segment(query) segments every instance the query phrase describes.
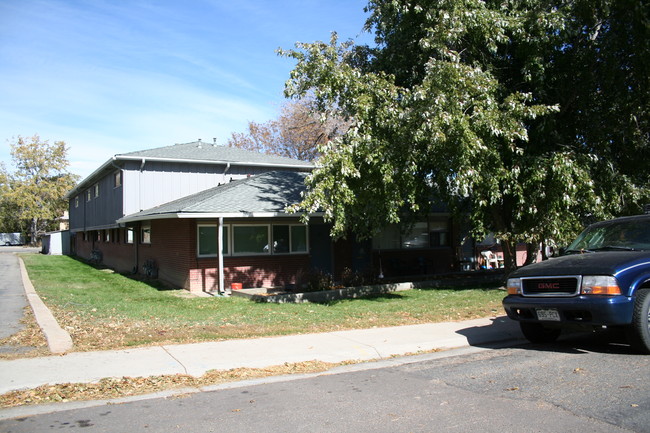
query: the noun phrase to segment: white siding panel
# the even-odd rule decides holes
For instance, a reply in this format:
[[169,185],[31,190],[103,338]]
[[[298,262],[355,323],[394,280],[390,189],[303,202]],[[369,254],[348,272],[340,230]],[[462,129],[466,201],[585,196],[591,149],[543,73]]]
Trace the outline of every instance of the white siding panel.
[[245,166],[231,166],[224,175],[225,165],[189,164],[154,162],[145,162],[144,171],[140,171],[140,162],[126,163],[123,170],[124,214],[127,215],[151,208],[231,181],[273,170],[267,167]]

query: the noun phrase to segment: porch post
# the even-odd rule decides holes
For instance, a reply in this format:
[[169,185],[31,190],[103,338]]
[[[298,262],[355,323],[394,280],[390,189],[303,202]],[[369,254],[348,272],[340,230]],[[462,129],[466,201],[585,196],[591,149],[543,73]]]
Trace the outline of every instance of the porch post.
[[219,278],[218,284],[219,286],[219,293],[225,293],[224,271],[223,266],[223,217],[219,217],[218,232],[218,256]]

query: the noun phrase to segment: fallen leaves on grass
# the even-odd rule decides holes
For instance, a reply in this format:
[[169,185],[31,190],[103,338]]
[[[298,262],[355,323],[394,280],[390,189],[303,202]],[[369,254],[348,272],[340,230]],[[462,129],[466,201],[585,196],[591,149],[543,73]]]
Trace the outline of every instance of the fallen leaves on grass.
[[200,377],[196,377],[188,375],[168,375],[144,377],[138,377],[106,378],[94,383],[68,383],[53,385],[45,385],[32,389],[14,391],[0,395],[0,407],[5,408],[29,405],[88,400],[98,400],[111,399],[183,388],[197,388],[224,383],[257,378],[289,374],[315,373],[325,371],[337,366],[350,363],[330,363],[314,360],[297,363],[286,363],[282,365],[263,368],[238,368],[227,370],[212,370]]

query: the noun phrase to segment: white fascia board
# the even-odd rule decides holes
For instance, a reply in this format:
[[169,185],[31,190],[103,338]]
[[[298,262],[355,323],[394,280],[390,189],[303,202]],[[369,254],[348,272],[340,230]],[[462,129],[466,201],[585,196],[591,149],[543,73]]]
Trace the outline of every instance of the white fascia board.
[[[302,213],[270,212],[236,212],[232,213],[169,213],[148,215],[144,215],[129,217],[125,217],[121,218],[116,221],[119,224],[124,224],[132,222],[145,221],[163,219],[185,219],[189,218],[198,219],[236,218],[268,218],[289,217],[293,217],[297,218],[302,216]],[[324,213],[320,212],[308,214],[312,217],[320,217],[324,216]]]
[[115,160],[134,161],[142,161],[143,159],[147,162],[171,162],[190,163],[212,165],[224,165],[229,164],[232,166],[240,165],[241,166],[254,166],[274,168],[295,168],[309,170],[316,168],[316,166],[312,164],[304,164],[276,163],[254,162],[237,161],[217,160],[184,159],[171,158],[153,157],[126,156],[115,155]]

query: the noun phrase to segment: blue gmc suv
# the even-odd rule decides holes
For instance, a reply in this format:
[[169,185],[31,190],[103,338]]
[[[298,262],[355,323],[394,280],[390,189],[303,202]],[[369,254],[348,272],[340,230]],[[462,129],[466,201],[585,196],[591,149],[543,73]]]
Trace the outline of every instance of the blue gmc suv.
[[509,275],[507,282],[508,296],[504,298],[503,305],[508,316],[512,319],[519,321],[522,332],[529,341],[537,343],[551,342],[558,338],[563,328],[576,328],[589,329],[607,327],[624,327],[631,345],[642,353],[650,354],[650,214],[613,219],[588,226],[567,249],[562,256],[520,268]]

